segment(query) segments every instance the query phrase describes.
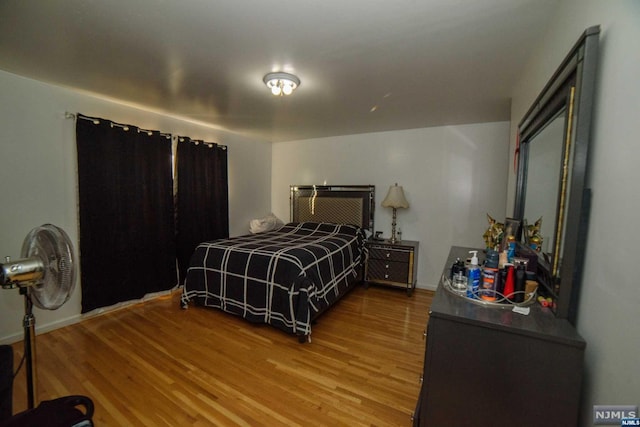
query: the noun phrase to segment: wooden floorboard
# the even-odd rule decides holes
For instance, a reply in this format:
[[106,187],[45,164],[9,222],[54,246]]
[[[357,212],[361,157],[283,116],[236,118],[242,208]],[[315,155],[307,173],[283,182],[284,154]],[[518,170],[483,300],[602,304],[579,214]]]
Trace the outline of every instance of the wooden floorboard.
[[[300,344],[296,338],[268,326],[251,324],[240,318],[212,309],[190,307],[187,311],[179,308],[179,293],[84,320],[79,323],[37,336],[38,401],[73,394],[90,396],[95,404],[94,422],[99,426],[223,426],[228,425],[251,426],[409,426],[419,391],[425,347],[423,336],[433,295],[430,291],[418,290],[410,297],[398,289],[358,286],[314,324],[311,343]],[[14,413],[26,409],[26,387],[23,368],[14,383]],[[22,342],[14,345],[16,367],[22,354]]]

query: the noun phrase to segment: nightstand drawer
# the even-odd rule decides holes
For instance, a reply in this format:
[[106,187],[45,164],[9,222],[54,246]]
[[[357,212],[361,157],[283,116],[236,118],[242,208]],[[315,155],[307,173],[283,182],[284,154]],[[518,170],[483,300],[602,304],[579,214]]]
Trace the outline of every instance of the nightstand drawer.
[[371,245],[369,248],[369,258],[372,260],[383,260],[408,263],[412,252],[411,250],[404,250],[402,249]]
[[409,282],[409,264],[404,262],[398,262],[375,259],[370,259],[369,261],[366,280],[373,281],[377,280],[382,281],[405,283],[405,284]]

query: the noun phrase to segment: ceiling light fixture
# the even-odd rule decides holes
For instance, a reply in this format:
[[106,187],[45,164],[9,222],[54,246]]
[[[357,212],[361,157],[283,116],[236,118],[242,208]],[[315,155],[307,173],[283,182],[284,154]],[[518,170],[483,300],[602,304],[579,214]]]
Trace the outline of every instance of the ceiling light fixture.
[[269,73],[264,76],[263,81],[270,90],[272,94],[277,96],[290,95],[300,84],[299,78],[295,75],[283,72],[276,72],[272,73]]

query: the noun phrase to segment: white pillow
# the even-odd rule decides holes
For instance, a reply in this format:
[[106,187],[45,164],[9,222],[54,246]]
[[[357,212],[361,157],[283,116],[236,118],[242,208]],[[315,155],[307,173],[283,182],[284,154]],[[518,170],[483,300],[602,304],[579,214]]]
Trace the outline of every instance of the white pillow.
[[275,230],[280,228],[285,224],[272,213],[271,213],[266,216],[262,218],[254,219],[250,221],[250,232],[253,234]]

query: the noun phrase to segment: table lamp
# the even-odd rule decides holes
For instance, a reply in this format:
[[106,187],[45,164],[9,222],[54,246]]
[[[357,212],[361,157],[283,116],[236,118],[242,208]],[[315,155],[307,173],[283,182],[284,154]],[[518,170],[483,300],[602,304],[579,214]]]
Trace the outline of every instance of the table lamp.
[[382,202],[382,207],[389,207],[393,209],[392,230],[391,240],[390,238],[391,243],[397,243],[396,232],[396,217],[398,208],[408,208],[409,204],[405,197],[404,193],[403,188],[396,183],[396,184],[390,187],[388,192],[385,198]]

